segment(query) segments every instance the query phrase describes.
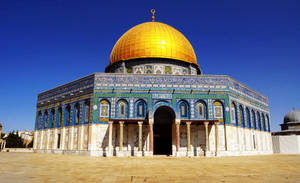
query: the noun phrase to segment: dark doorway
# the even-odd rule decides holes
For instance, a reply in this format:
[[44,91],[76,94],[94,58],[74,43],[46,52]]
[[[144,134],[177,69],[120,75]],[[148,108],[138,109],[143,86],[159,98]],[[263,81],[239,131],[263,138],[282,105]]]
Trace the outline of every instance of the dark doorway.
[[164,107],[159,107],[156,111],[154,115],[154,130],[153,128],[154,134],[154,155],[171,155],[172,153],[172,123],[175,117],[173,110],[168,107],[162,106]]
[[60,146],[60,142],[61,134],[58,134],[57,147],[59,150]]

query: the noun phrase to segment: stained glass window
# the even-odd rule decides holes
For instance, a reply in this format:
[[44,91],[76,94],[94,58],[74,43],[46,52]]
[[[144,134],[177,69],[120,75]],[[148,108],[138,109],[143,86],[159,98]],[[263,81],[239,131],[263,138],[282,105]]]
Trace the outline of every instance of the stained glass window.
[[187,106],[186,102],[181,102],[180,105],[180,113],[181,117],[187,117],[188,109],[188,104]]
[[118,106],[119,110],[119,117],[126,117],[127,115],[127,103],[126,105],[125,101],[121,101],[121,103],[120,101]]
[[109,116],[109,102],[106,100],[102,100],[100,103],[100,118],[108,118]]
[[232,103],[231,106],[231,120],[233,123],[236,122],[236,108],[234,103]]
[[90,101],[88,100],[86,101],[85,102],[85,110],[84,113],[85,111],[84,119],[85,117],[84,121],[85,123],[89,122],[90,116]]
[[206,111],[205,106],[205,104],[201,102],[200,102],[195,106],[197,106],[196,109],[198,117],[198,118],[203,119],[206,117],[205,114],[205,109]]
[[219,120],[219,122],[223,122],[224,121],[223,112],[223,106],[221,102],[217,101],[216,100],[213,104],[214,108],[214,118]]

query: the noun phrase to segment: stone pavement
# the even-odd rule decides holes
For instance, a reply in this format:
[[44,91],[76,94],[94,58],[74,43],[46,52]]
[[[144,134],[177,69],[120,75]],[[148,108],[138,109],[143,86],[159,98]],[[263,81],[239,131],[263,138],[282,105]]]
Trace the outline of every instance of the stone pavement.
[[261,182],[300,182],[300,155],[280,155],[258,156],[228,157],[215,157],[209,158],[205,157],[191,158],[161,157],[140,157],[120,158],[114,157],[110,158],[98,157],[91,157],[71,155],[40,154],[32,153],[2,153],[0,155],[0,183],[33,182],[90,182],[109,183],[118,182],[123,183],[132,182],[136,183],[141,182],[153,183],[164,182],[170,182],[174,183],[179,182],[189,183],[196,182],[237,182],[241,183],[254,182],[256,183]]

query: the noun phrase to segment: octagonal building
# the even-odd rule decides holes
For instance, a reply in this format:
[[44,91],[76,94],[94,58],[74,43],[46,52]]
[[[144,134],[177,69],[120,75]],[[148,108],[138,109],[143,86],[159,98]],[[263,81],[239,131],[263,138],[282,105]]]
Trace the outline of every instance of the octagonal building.
[[272,154],[272,143],[271,139],[269,109],[267,97],[228,76],[220,75],[203,75],[192,46],[185,36],[173,27],[163,23],[153,21],[140,24],[132,28],[122,35],[113,48],[108,65],[105,69],[105,73],[95,73],[63,85],[38,94],[34,139],[34,151],[49,153],[70,153],[97,156],[148,156],[159,155],[182,156],[220,156],[243,155]]

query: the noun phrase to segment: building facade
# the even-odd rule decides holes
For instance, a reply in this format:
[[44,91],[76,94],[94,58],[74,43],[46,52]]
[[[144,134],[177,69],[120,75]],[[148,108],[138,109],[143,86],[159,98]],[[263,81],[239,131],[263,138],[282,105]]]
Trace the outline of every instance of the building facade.
[[272,137],[273,149],[274,153],[289,154],[300,154],[300,111],[298,110],[294,110],[294,109],[288,113],[284,116],[284,119],[282,124],[280,124],[281,128],[281,131],[276,132],[272,132]]
[[228,76],[214,75],[203,75],[192,47],[188,40],[178,31],[169,25],[153,21],[140,24],[127,31],[117,42],[112,51],[109,64],[105,70],[106,73],[96,73],[39,94],[38,98],[34,137],[34,152],[61,153],[71,153],[98,156],[150,156],[154,155],[189,156],[218,156],[241,155],[272,154],[268,98]]

